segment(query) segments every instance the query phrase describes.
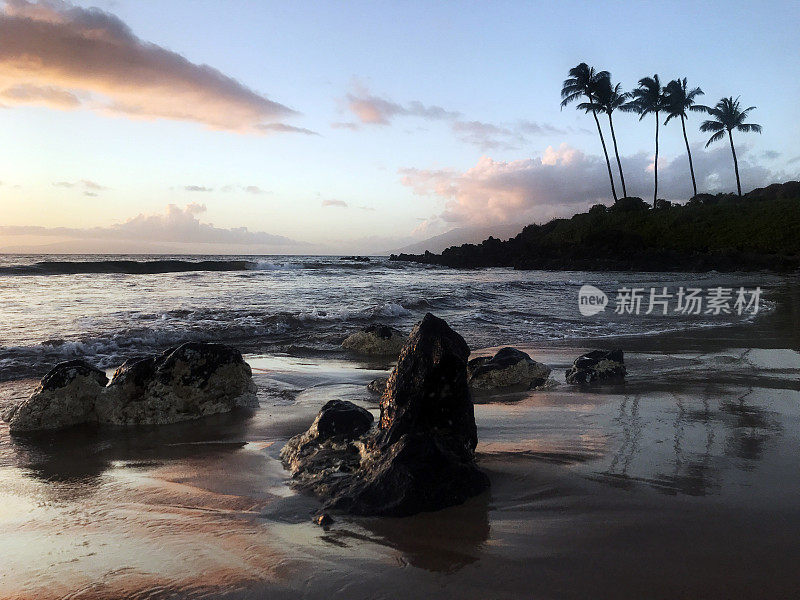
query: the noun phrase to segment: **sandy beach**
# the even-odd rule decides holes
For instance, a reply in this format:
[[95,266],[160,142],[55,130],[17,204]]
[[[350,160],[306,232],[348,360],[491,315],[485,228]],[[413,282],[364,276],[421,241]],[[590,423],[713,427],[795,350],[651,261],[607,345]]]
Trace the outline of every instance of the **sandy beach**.
[[[491,491],[458,507],[402,519],[337,517],[330,529],[321,529],[309,519],[318,502],[292,491],[277,454],[289,437],[305,429],[322,403],[333,398],[348,399],[377,413],[377,397],[366,390],[366,382],[388,371],[390,364],[250,355],[262,407],[250,415],[234,414],[152,429],[97,431],[78,429],[38,438],[10,438],[5,423],[0,428],[0,598],[396,598],[458,597],[463,598],[790,598],[800,584],[795,566],[800,520],[797,448],[800,441],[800,366],[796,306],[790,302],[753,325],[613,341],[627,349],[628,382],[582,392],[564,383],[563,371],[584,349],[610,343],[524,347],[533,357],[551,366],[558,384],[543,390],[500,396],[475,396],[479,465],[491,478]],[[34,380],[2,383],[5,403],[27,394]]]

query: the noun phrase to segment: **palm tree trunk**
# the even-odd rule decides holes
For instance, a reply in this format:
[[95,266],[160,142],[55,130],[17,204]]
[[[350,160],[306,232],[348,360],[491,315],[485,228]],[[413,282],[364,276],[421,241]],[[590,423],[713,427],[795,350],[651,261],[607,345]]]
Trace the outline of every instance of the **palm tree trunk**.
[[656,120],[655,141],[655,149],[654,172],[654,196],[653,207],[656,207],[657,196],[658,186],[658,160],[659,146],[658,142],[659,136],[659,115],[657,110],[655,113]]
[[623,193],[623,197],[627,197],[626,187],[623,172],[619,155],[617,143],[613,126],[612,116],[610,112],[608,112],[609,123],[612,136],[613,143],[620,176]]
[[691,176],[692,180],[694,195],[695,197],[697,194],[697,190],[695,176],[693,168],[693,163],[688,140],[686,132],[685,124],[685,120],[682,114],[681,116],[681,121],[683,130],[683,134],[687,151],[689,162]]
[[[608,172],[611,184],[612,192],[613,197],[615,202],[617,201],[617,196],[615,188],[611,166],[604,138],[596,111],[593,110],[592,113],[596,122],[607,165]],[[590,102],[593,100],[589,97]]]
[[735,172],[737,185],[737,189],[739,197],[742,196],[738,166],[738,163],[733,141],[732,138],[732,134],[730,129],[728,129],[729,138],[734,162]]

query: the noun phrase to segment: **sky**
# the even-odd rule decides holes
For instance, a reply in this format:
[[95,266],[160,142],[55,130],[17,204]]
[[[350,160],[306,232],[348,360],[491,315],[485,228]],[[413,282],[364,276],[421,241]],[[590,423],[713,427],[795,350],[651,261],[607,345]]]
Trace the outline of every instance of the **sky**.
[[[572,214],[599,202],[613,202],[599,139],[592,116],[560,103],[560,86],[569,69],[582,61],[606,71],[628,91],[642,77],[658,73],[663,83],[679,76],[706,91],[699,101],[713,106],[722,96],[741,96],[743,106],[756,106],[749,120],[763,125],[763,134],[735,135],[744,190],[800,177],[800,127],[795,99],[800,97],[800,1],[760,2],[409,2],[321,2],[96,0],[91,2],[0,0],[0,251],[259,253],[379,253],[453,230],[489,232]],[[619,113],[614,122],[629,194],[651,198],[655,118]],[[701,192],[735,191],[731,148],[723,142],[704,149],[707,136],[697,130],[703,116],[691,113],[687,128]],[[692,193],[680,124],[672,120],[660,133],[659,197],[686,201]]]

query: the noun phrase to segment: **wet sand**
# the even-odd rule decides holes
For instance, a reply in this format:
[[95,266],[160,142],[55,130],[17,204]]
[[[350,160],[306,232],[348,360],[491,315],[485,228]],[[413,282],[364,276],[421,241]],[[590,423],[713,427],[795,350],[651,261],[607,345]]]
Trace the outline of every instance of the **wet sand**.
[[[262,407],[253,414],[234,414],[160,428],[98,431],[83,429],[35,438],[10,438],[5,423],[0,429],[0,598],[570,598],[791,598],[800,590],[800,500],[800,358],[794,305],[751,326],[584,344],[526,348],[534,357],[552,366],[559,384],[546,390],[476,399],[479,464],[491,477],[491,491],[458,507],[404,519],[338,518],[328,531],[310,523],[315,500],[293,493],[277,456],[287,438],[305,429],[322,403],[332,398],[349,399],[377,413],[377,399],[365,387],[369,380],[387,371],[389,364],[251,355]],[[563,384],[563,370],[585,348],[622,344],[630,374],[627,384],[583,392]],[[0,404],[25,395],[34,381],[0,384]]]

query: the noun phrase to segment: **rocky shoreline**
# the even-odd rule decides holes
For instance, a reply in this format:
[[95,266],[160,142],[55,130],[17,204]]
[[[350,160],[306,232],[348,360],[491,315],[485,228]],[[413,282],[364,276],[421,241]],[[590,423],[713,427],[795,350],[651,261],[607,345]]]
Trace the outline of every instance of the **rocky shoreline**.
[[[341,345],[351,351],[386,356],[401,350],[390,377],[369,382],[369,390],[380,394],[378,423],[369,411],[349,401],[334,399],[325,403],[307,431],[292,437],[279,453],[284,467],[291,472],[294,488],[316,496],[323,503],[315,518],[321,526],[333,522],[329,512],[383,516],[407,516],[460,504],[490,487],[488,477],[477,467],[475,451],[478,442],[472,393],[504,394],[540,388],[549,382],[551,369],[518,349],[505,347],[492,356],[470,359],[470,346],[443,320],[428,312],[409,335],[376,322],[347,338]],[[259,406],[251,369],[237,349],[220,344],[187,343],[159,354],[127,360],[109,379],[103,371],[79,359],[59,364],[45,375],[32,395],[2,414],[13,435],[67,429],[79,425],[101,426],[165,425]],[[578,358],[566,374],[567,382],[583,386],[597,382],[624,382],[625,370],[622,350],[592,352]]]
[[505,241],[490,237],[479,244],[465,244],[448,248],[440,254],[392,254],[390,260],[463,268],[508,267],[520,270],[645,271],[657,272],[758,271],[785,273],[800,270],[800,247],[796,233],[800,228],[800,182],[792,181],[754,190],[740,198],[730,194],[700,194],[683,205],[662,201],[654,210],[639,198],[621,198],[612,206],[597,204],[585,213],[577,214],[569,219],[556,219],[542,225],[528,225],[515,237]]

